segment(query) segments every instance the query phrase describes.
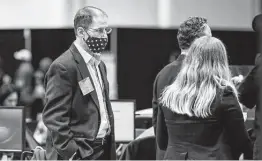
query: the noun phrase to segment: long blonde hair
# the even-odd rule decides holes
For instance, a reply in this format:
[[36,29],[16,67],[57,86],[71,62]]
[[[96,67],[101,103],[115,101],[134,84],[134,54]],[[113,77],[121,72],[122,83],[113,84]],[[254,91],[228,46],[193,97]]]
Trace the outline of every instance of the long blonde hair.
[[172,111],[179,114],[185,114],[189,116],[194,116],[198,117],[205,118],[211,115],[211,111],[210,109],[211,105],[214,100],[219,89],[225,89],[226,87],[230,87],[237,98],[237,91],[234,85],[231,80],[231,74],[229,68],[227,54],[224,44],[218,39],[214,37],[204,36],[194,41],[189,50],[188,54],[184,60],[180,71],[175,80],[171,85],[166,87],[162,94],[160,98],[160,103],[164,106],[168,108]]

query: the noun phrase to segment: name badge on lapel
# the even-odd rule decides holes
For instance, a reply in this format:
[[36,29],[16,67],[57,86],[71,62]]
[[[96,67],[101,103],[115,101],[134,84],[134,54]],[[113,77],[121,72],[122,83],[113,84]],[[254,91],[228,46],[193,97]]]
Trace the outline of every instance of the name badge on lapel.
[[86,78],[78,82],[83,95],[85,95],[95,90],[94,89],[94,88],[89,77]]

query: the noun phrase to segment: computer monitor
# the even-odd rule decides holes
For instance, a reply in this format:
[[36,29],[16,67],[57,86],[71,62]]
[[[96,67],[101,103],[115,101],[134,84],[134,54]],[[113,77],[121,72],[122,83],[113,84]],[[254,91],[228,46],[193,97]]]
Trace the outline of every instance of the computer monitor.
[[24,149],[25,134],[24,136],[25,129],[25,124],[24,107],[12,107],[0,106],[0,152],[22,152]]
[[117,143],[128,143],[134,140],[135,138],[135,116],[136,104],[134,100],[111,100],[112,109],[114,114],[115,134],[115,139]]

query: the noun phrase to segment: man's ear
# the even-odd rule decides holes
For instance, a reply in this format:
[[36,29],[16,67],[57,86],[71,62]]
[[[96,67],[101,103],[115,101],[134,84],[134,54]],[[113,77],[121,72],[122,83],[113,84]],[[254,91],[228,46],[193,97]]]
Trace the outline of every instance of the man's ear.
[[85,31],[83,27],[78,27],[76,31],[78,37],[80,37],[84,38],[85,36]]

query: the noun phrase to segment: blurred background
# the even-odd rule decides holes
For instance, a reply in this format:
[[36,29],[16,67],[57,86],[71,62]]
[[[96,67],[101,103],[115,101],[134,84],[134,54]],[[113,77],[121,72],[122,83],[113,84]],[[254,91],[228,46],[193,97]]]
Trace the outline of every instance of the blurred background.
[[178,45],[176,35],[179,24],[191,16],[201,16],[207,18],[212,31],[213,36],[220,38],[225,44],[227,48],[230,64],[232,68],[233,75],[241,74],[246,75],[255,63],[255,58],[258,52],[257,36],[252,30],[252,21],[255,15],[261,13],[262,9],[262,4],[260,0],[142,0],[22,0],[0,0],[0,55],[1,59],[0,64],[1,71],[0,72],[1,83],[13,82],[20,90],[18,105],[26,106],[26,115],[27,121],[37,120],[42,110],[44,93],[43,80],[46,71],[52,61],[69,48],[75,38],[73,28],[73,18],[78,9],[86,5],[95,6],[104,10],[109,16],[109,25],[114,29],[109,36],[109,43],[102,57],[106,64],[108,69],[108,77],[110,84],[110,97],[112,100],[117,99],[132,99],[136,101],[136,110],[141,110],[151,108],[153,82],[158,72],[166,65],[176,59],[180,52]]
[[221,39],[227,47],[229,59],[231,65],[253,65],[255,57],[258,51],[257,39],[255,34],[252,30],[251,23],[254,16],[261,12],[262,5],[260,0],[164,0],[54,0],[0,0],[0,18],[2,23],[0,23],[0,55],[3,63],[2,67],[5,73],[8,74],[14,81],[16,74],[15,74],[21,63],[14,58],[14,53],[22,49],[28,49],[32,54],[30,73],[39,69],[41,59],[48,57],[53,60],[68,48],[74,40],[73,21],[74,16],[77,10],[86,5],[96,6],[107,12],[109,16],[109,23],[113,30],[110,36],[110,41],[106,52],[103,56],[110,74],[108,75],[111,87],[111,99],[135,99],[137,102],[137,110],[151,107],[152,91],[152,86],[155,76],[166,64],[175,59],[177,54],[180,52],[176,38],[177,29],[180,23],[190,16],[202,16],[208,18],[208,23],[211,27],[213,35]]

